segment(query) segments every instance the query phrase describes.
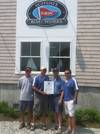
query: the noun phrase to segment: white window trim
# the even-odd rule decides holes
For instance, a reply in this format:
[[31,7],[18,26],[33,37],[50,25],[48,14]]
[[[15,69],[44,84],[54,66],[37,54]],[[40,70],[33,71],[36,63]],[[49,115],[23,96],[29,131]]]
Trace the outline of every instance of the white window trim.
[[[60,38],[54,39],[55,38],[50,39],[49,37],[48,42],[48,46],[49,48],[49,42],[69,42],[70,44],[70,68],[72,72],[72,75],[75,75],[75,70],[76,56],[76,38],[70,37],[67,38],[69,39],[64,38]],[[60,72],[60,75],[64,75],[64,72]],[[50,75],[53,73],[51,72],[47,73]],[[50,49],[50,48],[47,49],[51,50]],[[49,63],[48,62],[48,64],[49,64]]]
[[[40,42],[40,60],[42,55],[41,52],[42,48],[41,50],[42,46],[42,40],[40,39],[26,38],[17,38],[16,41],[16,63],[15,74],[24,74],[24,71],[21,71],[20,68],[20,64],[21,50],[21,42]],[[39,71],[35,71],[34,74],[40,73],[39,72]],[[40,65],[41,67],[41,62]],[[33,72],[32,71],[32,73],[33,73]]]
[[[76,51],[76,47],[74,38],[72,41],[72,37],[67,40],[64,38],[55,39],[51,39],[47,40],[47,39],[42,40],[40,39],[24,38],[17,39],[16,50],[16,68],[15,73],[18,74],[23,74],[24,72],[25,71],[20,71],[20,64],[21,48],[21,42],[40,42],[40,48],[41,52],[40,50],[40,55],[41,61],[40,66],[43,66],[47,68],[47,72],[50,76],[52,73],[48,71],[49,69],[49,52],[50,48],[48,47],[50,47],[49,43],[52,42],[70,42],[70,69],[72,70],[72,74],[75,75],[75,65]],[[35,71],[35,72],[32,73],[35,74],[39,73],[39,71]],[[61,75],[63,75],[63,72],[60,72]]]

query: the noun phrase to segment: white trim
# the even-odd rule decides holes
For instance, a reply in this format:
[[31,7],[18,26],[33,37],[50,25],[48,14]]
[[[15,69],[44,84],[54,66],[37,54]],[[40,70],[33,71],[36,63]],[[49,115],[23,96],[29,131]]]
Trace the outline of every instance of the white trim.
[[[24,72],[25,71],[20,71],[20,63],[21,49],[21,42],[27,42],[25,41],[29,42],[27,41],[32,42],[40,42],[40,50],[42,45],[42,40],[40,39],[26,38],[16,38],[16,65],[15,74],[23,74]],[[40,59],[41,57],[41,50],[40,52]],[[38,71],[35,71],[35,73],[38,73]]]
[[[16,64],[15,73],[18,74],[24,73],[22,72],[20,72],[20,42],[24,41],[28,41],[33,42],[31,41],[37,42],[41,42],[41,52],[40,54],[41,58],[41,62],[40,66],[44,66],[47,67],[47,73],[50,73],[48,72],[49,66],[49,61],[48,63],[49,53],[49,42],[70,42],[70,67],[72,71],[72,75],[75,75],[76,69],[76,42],[77,18],[77,0],[58,0],[66,4],[68,11],[68,23],[69,24],[65,25],[50,27],[45,27],[31,26],[27,26],[25,22],[26,18],[26,12],[27,8],[31,5],[33,1],[29,0],[24,1],[22,0],[17,0],[17,4],[16,27]],[[35,74],[40,73],[38,72],[32,72]],[[63,74],[62,72],[61,74]]]

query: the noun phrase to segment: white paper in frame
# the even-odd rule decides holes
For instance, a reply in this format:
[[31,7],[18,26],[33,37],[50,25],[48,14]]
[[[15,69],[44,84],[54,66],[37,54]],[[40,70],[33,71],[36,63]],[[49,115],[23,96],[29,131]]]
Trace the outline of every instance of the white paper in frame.
[[44,92],[48,94],[54,94],[54,81],[44,81]]

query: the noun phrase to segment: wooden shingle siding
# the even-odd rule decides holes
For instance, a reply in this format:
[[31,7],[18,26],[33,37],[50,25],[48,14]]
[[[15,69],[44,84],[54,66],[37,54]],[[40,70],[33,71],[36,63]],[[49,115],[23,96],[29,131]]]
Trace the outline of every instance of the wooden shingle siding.
[[15,74],[15,62],[16,46],[16,0],[0,0],[0,83],[16,83],[17,77]]
[[78,22],[77,29],[77,57],[76,70],[76,74],[80,85],[83,86],[100,87],[100,0],[78,0],[78,19],[77,24]]
[[[100,87],[100,0],[78,0],[78,9],[77,28],[77,54],[76,71],[76,75],[80,86],[87,86]],[[16,83],[17,81],[17,75],[15,75],[15,65],[16,45],[16,0],[0,0],[0,83]]]

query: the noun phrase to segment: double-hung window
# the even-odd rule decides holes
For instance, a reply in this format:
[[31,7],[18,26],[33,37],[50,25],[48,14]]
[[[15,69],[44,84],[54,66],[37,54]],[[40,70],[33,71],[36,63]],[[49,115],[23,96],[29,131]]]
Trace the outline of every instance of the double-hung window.
[[51,71],[51,69],[56,67],[61,71],[59,72],[63,72],[65,69],[69,69],[70,67],[70,42],[50,42],[50,47],[49,62],[49,71]]
[[20,64],[20,69],[22,72],[25,68],[27,66],[31,67],[34,71],[39,71],[40,69],[40,59],[41,61],[40,56],[40,42],[21,42],[21,49]]

